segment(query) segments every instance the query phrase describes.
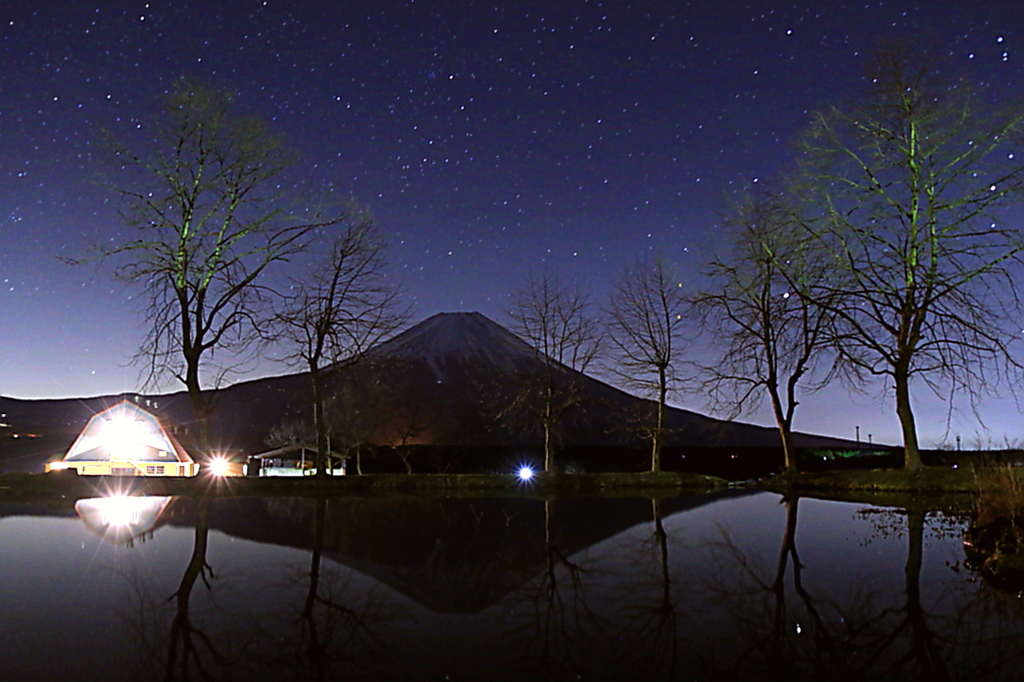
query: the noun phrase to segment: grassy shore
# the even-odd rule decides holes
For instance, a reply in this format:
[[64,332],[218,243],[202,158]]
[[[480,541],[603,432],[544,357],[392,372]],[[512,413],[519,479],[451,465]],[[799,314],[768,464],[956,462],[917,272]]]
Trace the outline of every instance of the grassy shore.
[[[0,500],[69,499],[107,495],[112,493],[199,496],[206,494],[233,495],[442,496],[509,496],[544,497],[598,495],[662,497],[684,492],[712,491],[729,485],[724,479],[698,474],[668,472],[565,474],[538,474],[526,482],[516,476],[497,474],[388,474],[326,478],[250,477],[209,478],[80,477],[68,472],[54,474],[8,474],[0,476]],[[780,493],[820,496],[837,499],[865,494],[907,495],[974,494],[1011,489],[1024,491],[1024,467],[925,467],[911,471],[900,469],[840,470],[812,473],[793,473],[770,477],[750,484],[758,489]]]
[[0,500],[54,499],[102,496],[117,492],[125,494],[176,495],[200,496],[204,494],[254,496],[316,495],[361,496],[572,496],[592,494],[623,496],[671,496],[682,490],[697,492],[716,490],[729,485],[724,479],[698,474],[668,472],[571,474],[536,474],[529,482],[512,475],[460,474],[398,474],[331,477],[322,480],[310,477],[239,477],[213,478],[206,476],[190,478],[126,477],[80,477],[68,472],[54,474],[9,474],[0,476]]
[[758,488],[776,492],[811,492],[864,491],[898,493],[980,493],[995,486],[1004,486],[1008,480],[1024,483],[1024,468],[1002,467],[981,468],[967,467],[926,467],[913,470],[897,469],[837,470],[814,473],[788,473],[762,480],[756,483]]

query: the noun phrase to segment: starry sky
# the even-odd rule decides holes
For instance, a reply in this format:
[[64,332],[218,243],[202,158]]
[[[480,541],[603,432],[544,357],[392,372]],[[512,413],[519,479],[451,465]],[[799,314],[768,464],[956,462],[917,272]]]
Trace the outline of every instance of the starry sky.
[[[936,0],[928,2],[696,1],[601,2],[589,0],[519,2],[207,0],[8,2],[0,9],[0,395],[27,398],[82,396],[138,390],[138,369],[126,365],[142,334],[139,302],[103,268],[64,265],[60,257],[81,255],[90,244],[115,243],[129,236],[116,212],[116,198],[108,187],[101,131],[143,142],[166,94],[182,76],[236,91],[241,110],[261,115],[301,154],[296,173],[307,183],[332,188],[368,207],[391,240],[390,255],[420,319],[441,311],[477,310],[501,322],[509,290],[541,268],[584,279],[599,302],[623,262],[648,252],[665,255],[696,281],[732,200],[761,180],[772,178],[791,156],[791,143],[814,111],[855,97],[872,50],[886,39],[920,35],[944,47],[950,64],[1009,98],[1024,86],[1024,5],[1006,0]],[[834,390],[808,401],[796,418],[800,429],[853,438],[855,423],[877,440],[899,441],[891,400],[875,392],[851,397]],[[921,434],[926,446],[957,433],[971,443],[983,430],[971,414],[959,415],[946,435],[943,405],[921,394]],[[1012,400],[986,402],[987,436],[1018,438]],[[253,374],[281,373],[281,366],[263,363]],[[681,396],[676,403],[701,410],[699,398]]]

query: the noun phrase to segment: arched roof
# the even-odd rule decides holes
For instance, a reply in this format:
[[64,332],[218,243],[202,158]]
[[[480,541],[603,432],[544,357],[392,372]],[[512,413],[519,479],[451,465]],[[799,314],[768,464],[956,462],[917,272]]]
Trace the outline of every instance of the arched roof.
[[65,456],[64,461],[92,461],[189,462],[193,461],[173,436],[164,427],[156,416],[126,400],[93,416],[87,424]]

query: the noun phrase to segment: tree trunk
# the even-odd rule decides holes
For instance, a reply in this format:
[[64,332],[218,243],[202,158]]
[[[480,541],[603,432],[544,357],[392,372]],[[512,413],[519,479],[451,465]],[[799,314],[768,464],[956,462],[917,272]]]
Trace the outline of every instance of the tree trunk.
[[545,407],[544,425],[544,472],[550,472],[553,461],[553,444],[551,432],[553,427],[552,422],[552,410],[551,399],[549,395],[548,401]]
[[400,457],[402,461],[406,468],[406,472],[411,475],[413,472],[413,468],[410,459],[410,453],[407,449],[408,446],[404,445],[399,445],[397,448]]
[[902,430],[904,447],[904,462],[905,468],[911,470],[921,468],[923,464],[920,455],[916,429],[916,425],[910,398],[908,371],[905,362],[899,362],[896,367],[894,375],[897,407],[897,412]]
[[652,444],[651,472],[661,472],[661,451],[663,446],[664,418],[664,412],[667,393],[667,382],[666,369],[663,367],[659,367],[659,397],[657,409],[657,417],[655,430],[653,435]]
[[788,472],[797,471],[792,434],[792,417],[787,415],[783,407],[777,386],[770,383],[768,388],[773,410],[780,436],[784,458],[784,470]]
[[314,419],[316,432],[316,442],[317,450],[315,459],[316,477],[321,478],[326,477],[327,473],[326,467],[327,455],[327,436],[326,419],[324,414],[323,379],[316,363],[310,363],[310,372],[313,384]]
[[198,445],[200,452],[201,460],[206,461],[210,458],[212,448],[211,444],[210,423],[211,406],[210,401],[202,392],[199,376],[199,361],[193,361],[186,357],[186,370],[185,383],[191,405],[195,414],[199,429],[198,438]]

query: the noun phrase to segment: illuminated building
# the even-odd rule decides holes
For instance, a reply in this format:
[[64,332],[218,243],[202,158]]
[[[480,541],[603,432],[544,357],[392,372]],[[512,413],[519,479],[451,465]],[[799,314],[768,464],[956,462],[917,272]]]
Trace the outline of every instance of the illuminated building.
[[92,417],[63,459],[46,465],[46,472],[74,469],[81,475],[145,476],[166,476],[179,477],[196,475],[199,466],[154,415],[129,402],[124,401]]

